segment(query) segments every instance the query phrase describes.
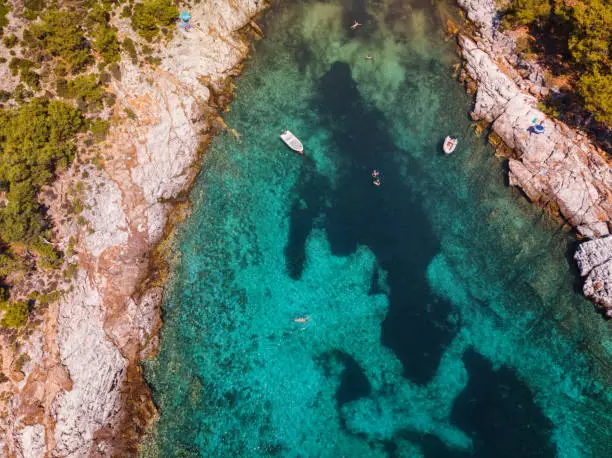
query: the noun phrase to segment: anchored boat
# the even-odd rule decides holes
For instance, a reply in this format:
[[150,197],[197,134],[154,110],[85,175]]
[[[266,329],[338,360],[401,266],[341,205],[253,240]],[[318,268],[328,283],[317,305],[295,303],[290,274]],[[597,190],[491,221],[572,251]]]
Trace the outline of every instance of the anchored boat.
[[288,130],[285,130],[280,136],[283,142],[288,146],[294,151],[302,155],[304,149],[303,145],[297,137],[292,133]]
[[456,137],[448,136],[445,139],[443,146],[443,150],[445,154],[450,155],[455,149],[459,140]]

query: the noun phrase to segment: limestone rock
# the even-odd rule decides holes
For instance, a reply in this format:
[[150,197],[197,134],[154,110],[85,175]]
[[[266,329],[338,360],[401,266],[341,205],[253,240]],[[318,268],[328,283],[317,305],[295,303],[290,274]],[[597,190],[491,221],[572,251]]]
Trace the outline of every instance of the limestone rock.
[[[542,68],[537,63],[525,61],[516,53],[514,39],[498,30],[499,16],[496,10],[502,6],[494,0],[458,0],[458,4],[466,11],[468,17],[477,27],[478,44],[464,35],[458,38],[465,64],[465,72],[476,84],[476,101],[471,117],[476,120],[483,119],[491,123],[493,129],[506,145],[515,150],[515,157],[509,161],[509,181],[511,185],[520,187],[530,200],[565,218],[582,236],[595,239],[581,245],[575,256],[582,274],[586,277],[583,288],[586,296],[605,309],[608,316],[612,317],[612,257],[610,253],[612,222],[612,170],[599,151],[583,136],[557,121],[550,119],[537,108],[537,97],[548,93]],[[534,124],[542,124],[545,133],[535,134]]]
[[495,19],[497,14],[497,10],[495,0],[458,0],[457,3],[466,13],[470,21],[471,21],[477,26],[478,30],[483,36],[488,37],[492,35],[495,28]]
[[[544,203],[551,202],[558,208],[562,216],[584,236],[591,237],[609,235],[612,215],[612,171],[597,150],[583,138],[577,135],[561,123],[550,119],[538,109],[536,99],[520,91],[514,82],[500,70],[490,57],[469,38],[461,36],[459,40],[466,63],[466,71],[478,84],[475,106],[473,116],[492,122],[493,129],[507,145],[518,153],[518,159],[510,161],[510,183],[522,188],[531,200]],[[533,130],[534,120],[544,126],[544,134],[535,134]]]
[[[215,111],[207,105],[212,91],[219,92],[247,54],[249,47],[239,32],[266,4],[257,0],[204,0],[191,8],[193,29],[186,33],[178,27],[173,39],[160,50],[160,66],[133,64],[124,60],[120,63],[121,78],[113,80],[110,89],[116,97],[111,129],[100,149],[100,167],[84,166],[78,171],[70,169],[65,177],[68,183],[82,181],[84,210],[81,215],[86,223],[78,225],[65,216],[61,208],[61,197],[67,198],[68,189],[57,181],[49,191],[60,198],[49,204],[49,215],[54,221],[54,239],[59,240],[58,247],[65,247],[72,236],[79,241],[71,261],[80,264],[72,290],[49,308],[44,329],[35,347],[28,348],[33,360],[23,366],[23,380],[16,383],[8,409],[0,412],[0,456],[7,449],[10,456],[134,456],[138,434],[154,412],[150,392],[142,379],[139,362],[156,350],[160,325],[159,308],[163,290],[157,286],[145,290],[143,284],[151,270],[150,251],[163,235],[172,201],[187,191],[197,171],[198,148],[209,127],[204,114]],[[112,19],[121,40],[135,34],[128,21],[117,16]]]
[[37,424],[30,426],[25,426],[22,431],[21,438],[21,449],[24,457],[33,458],[44,458],[46,450],[44,433],[45,435],[44,426]]
[[124,379],[126,362],[117,348],[107,339],[102,326],[102,299],[97,291],[91,284],[85,273],[81,271],[74,290],[61,304],[59,319],[58,343],[62,360],[73,382],[72,390],[62,392],[57,396],[54,408],[54,415],[56,420],[55,439],[57,444],[56,449],[60,456],[84,456],[88,455],[95,432],[110,422],[121,408],[119,389]]
[[581,276],[586,277],[584,283],[584,293],[603,309],[608,318],[612,318],[612,236],[608,236],[602,238],[588,241],[581,244],[578,248],[574,256],[578,266]]

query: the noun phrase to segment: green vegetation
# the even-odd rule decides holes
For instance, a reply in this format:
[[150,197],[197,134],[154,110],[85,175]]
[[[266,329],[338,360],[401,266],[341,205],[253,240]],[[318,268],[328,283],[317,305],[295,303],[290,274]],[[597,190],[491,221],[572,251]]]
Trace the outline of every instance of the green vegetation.
[[158,36],[161,27],[165,27],[169,26],[175,21],[179,14],[178,10],[171,0],[146,0],[142,3],[138,3],[133,7],[132,26],[144,38],[149,41]]
[[8,48],[12,48],[18,43],[18,39],[16,35],[12,34],[4,37],[3,40],[4,45]]
[[103,107],[103,101],[106,92],[103,87],[99,82],[96,74],[78,76],[73,79],[68,81],[61,79],[57,81],[56,86],[57,94],[61,97],[76,100],[78,108],[84,111],[97,111]]
[[74,137],[84,124],[83,118],[79,111],[62,102],[35,99],[17,109],[8,109],[0,110],[0,180],[7,189],[7,205],[0,210],[0,235],[5,243],[23,242],[30,246],[46,260],[53,264],[55,258],[48,253],[47,244],[42,244],[40,239],[48,225],[45,221],[36,197],[39,188],[50,180],[57,168],[64,167],[71,161],[75,152]]
[[123,50],[127,52],[133,63],[136,63],[137,57],[137,52],[136,47],[133,41],[128,37],[122,42],[122,46]]
[[109,26],[111,5],[109,3],[99,2],[95,3],[87,18],[88,28],[92,33],[92,41],[94,50],[102,56],[103,60],[103,66],[120,61],[119,43],[115,29]]
[[65,251],[65,255],[68,257],[72,257],[74,254],[74,248],[76,244],[76,240],[74,236],[71,236],[69,239],[68,245]]
[[[15,257],[12,253],[8,252],[0,253],[0,277],[5,277],[12,273],[20,271],[24,269],[24,267],[20,259]],[[1,290],[3,295],[5,290]],[[1,300],[5,299],[0,299]]]
[[102,119],[95,119],[90,122],[89,126],[89,130],[93,136],[95,141],[101,141],[105,139],[107,134],[110,127],[110,122]]
[[24,0],[25,14],[26,19],[33,20],[37,18],[43,10],[45,6],[45,0]]
[[586,109],[593,113],[595,119],[612,127],[612,63],[610,54],[612,49],[612,2],[608,0],[577,0],[573,1],[557,0],[513,0],[504,20],[505,26],[520,25],[530,25],[533,33],[548,34],[550,38],[561,44],[559,52],[563,60],[567,57],[570,64],[570,70],[574,75],[576,92],[581,98]]
[[36,91],[40,90],[40,76],[35,72],[31,69],[36,65],[31,61],[26,59],[22,59],[14,57],[9,63],[9,67],[13,75],[15,76],[19,73],[20,80]]
[[132,120],[136,120],[137,118],[137,117],[136,113],[132,110],[128,108],[125,108],[124,111],[128,118]]
[[6,16],[7,16],[10,10],[10,7],[7,1],[8,0],[0,0],[0,37],[3,33],[3,29],[7,24],[8,26],[8,20]]
[[47,305],[57,300],[61,297],[61,293],[58,291],[54,291],[46,294],[41,294],[37,292],[33,292],[28,295],[28,299],[35,301],[41,305]]
[[71,73],[77,73],[85,69],[93,61],[88,42],[81,27],[78,14],[61,10],[48,10],[43,14],[41,23],[35,23],[31,25],[31,33],[38,41],[42,52],[48,52],[53,56],[62,59],[67,71]]
[[76,277],[76,275],[78,271],[78,264],[69,264],[64,271],[63,274],[64,279],[68,281]]
[[[96,113],[114,104],[115,96],[104,89],[113,79],[121,80],[120,59],[124,51],[136,65],[138,57],[138,42],[127,37],[120,43],[117,29],[111,25],[113,9],[121,12],[121,17],[130,17],[133,26],[140,36],[149,41],[170,34],[167,29],[179,15],[173,0],[140,0],[125,2],[118,0],[79,0],[75,2],[62,2],[43,0],[23,0],[23,8],[16,11],[23,33],[20,40],[16,35],[4,32],[10,7],[10,0],[0,0],[0,36],[10,55],[8,65],[12,73],[20,82],[12,92],[0,90],[0,326],[17,329],[25,325],[34,302],[43,305],[60,297],[58,291],[46,294],[31,292],[28,302],[9,299],[10,286],[24,275],[36,269],[60,269],[65,263],[62,254],[54,248],[50,221],[38,198],[41,188],[52,180],[57,172],[70,164],[76,153],[77,133],[88,132],[80,140],[86,147],[105,138],[110,128],[109,121],[96,117]],[[67,206],[81,226],[89,225],[82,213],[85,207],[80,192],[84,186],[80,183]],[[68,265],[63,271],[64,279],[72,279],[77,271],[77,265]],[[71,238],[66,249],[68,258],[74,254],[75,239]],[[92,162],[101,170],[103,166],[99,151]],[[152,56],[153,49],[148,47],[148,61],[154,65],[159,59]],[[128,118],[136,119],[136,113],[126,108]],[[7,64],[7,58],[1,57],[0,64]],[[54,100],[56,96],[63,98],[65,102]]]
[[22,353],[18,358],[14,360],[12,364],[13,370],[20,371],[22,370],[24,365],[32,359],[26,353]]
[[1,327],[16,329],[23,327],[27,322],[29,314],[29,307],[27,302],[23,301],[19,301],[15,302],[9,303],[2,307],[4,310],[4,315],[0,323]]
[[592,72],[585,73],[580,79],[578,83],[578,91],[584,100],[586,109],[595,114],[596,119],[605,123],[609,126],[612,126],[612,75],[608,73],[604,75],[599,73],[599,68],[594,68]]

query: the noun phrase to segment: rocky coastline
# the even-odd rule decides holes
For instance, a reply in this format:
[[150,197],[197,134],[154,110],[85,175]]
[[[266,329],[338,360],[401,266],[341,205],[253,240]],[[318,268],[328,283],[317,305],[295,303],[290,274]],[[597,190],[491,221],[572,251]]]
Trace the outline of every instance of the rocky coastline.
[[[2,388],[8,394],[0,422],[0,456],[24,457],[136,456],[140,437],[156,414],[150,391],[142,377],[139,361],[155,352],[160,328],[161,272],[154,255],[155,249],[171,231],[171,214],[190,187],[197,172],[197,163],[205,143],[220,120],[217,114],[231,98],[231,78],[240,73],[242,60],[249,54],[248,30],[261,33],[252,19],[267,6],[260,0],[203,0],[191,9],[193,29],[187,33],[177,27],[174,38],[160,49],[160,65],[136,65],[125,57],[120,63],[121,77],[112,81],[111,90],[116,96],[110,132],[96,157],[83,157],[47,190],[49,213],[55,224],[54,238],[59,249],[69,246],[71,237],[78,241],[70,257],[79,265],[71,291],[44,311],[41,324],[20,346],[28,356]],[[62,206],[70,185],[77,181],[84,183],[84,226],[68,221]],[[134,33],[116,17],[118,30],[125,36]]]
[[[509,182],[522,190],[529,200],[541,206],[570,225],[584,241],[579,247],[575,256],[580,273],[584,278],[583,290],[585,295],[593,301],[605,317],[612,318],[612,202],[612,167],[604,152],[591,143],[585,134],[570,128],[561,122],[550,118],[537,107],[538,96],[548,94],[542,71],[538,64],[521,61],[515,50],[516,44],[513,38],[499,30],[499,16],[495,0],[456,0],[474,26],[470,34],[459,32],[457,39],[463,60],[462,78],[475,94],[475,106],[471,115],[473,119],[487,124],[491,130],[490,140],[509,161]],[[544,126],[544,133],[536,134],[534,128],[536,124]]]
[[[260,33],[252,19],[266,7],[260,0],[203,0],[190,10],[196,27],[187,34],[179,30],[161,52],[159,66],[136,65],[126,58],[121,61],[121,78],[111,84],[118,101],[111,116],[112,126],[99,158],[82,158],[80,168],[73,167],[52,186],[47,203],[57,231],[53,234],[59,248],[65,248],[73,236],[77,241],[72,259],[79,265],[72,291],[45,310],[41,325],[21,346],[28,359],[10,374],[2,393],[10,393],[0,411],[0,456],[30,457],[135,456],[139,439],[156,414],[149,389],[143,379],[139,362],[157,350],[163,274],[153,252],[171,231],[172,213],[193,183],[200,154],[215,125],[223,122],[216,117],[230,98],[226,93],[250,49],[242,31],[251,28]],[[497,31],[495,0],[457,0],[479,32],[474,36],[460,35],[458,39],[465,62],[464,74],[477,85],[474,119],[486,121],[512,152],[509,160],[511,184],[521,187],[529,199],[560,215],[586,239],[575,252],[586,294],[612,318],[612,169],[586,137],[545,116],[536,106],[536,96],[546,90],[539,79],[530,82],[512,71],[512,38]],[[77,181],[85,183],[83,216],[89,225],[67,224],[62,206],[71,184]],[[528,134],[533,117],[543,122],[547,134],[538,136]],[[9,368],[10,362],[4,355],[0,363]],[[117,26],[125,35],[131,33],[118,22]],[[500,69],[499,58],[508,63]]]

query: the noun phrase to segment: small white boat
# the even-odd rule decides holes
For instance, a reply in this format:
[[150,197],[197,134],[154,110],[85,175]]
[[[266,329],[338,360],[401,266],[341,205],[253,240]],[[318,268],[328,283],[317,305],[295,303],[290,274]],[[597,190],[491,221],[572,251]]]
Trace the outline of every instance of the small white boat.
[[302,154],[304,149],[303,145],[297,137],[292,133],[288,129],[280,135],[280,137],[284,143],[297,153]]
[[457,137],[447,136],[444,141],[443,148],[444,153],[448,155],[450,155],[455,149],[457,145],[458,141]]

